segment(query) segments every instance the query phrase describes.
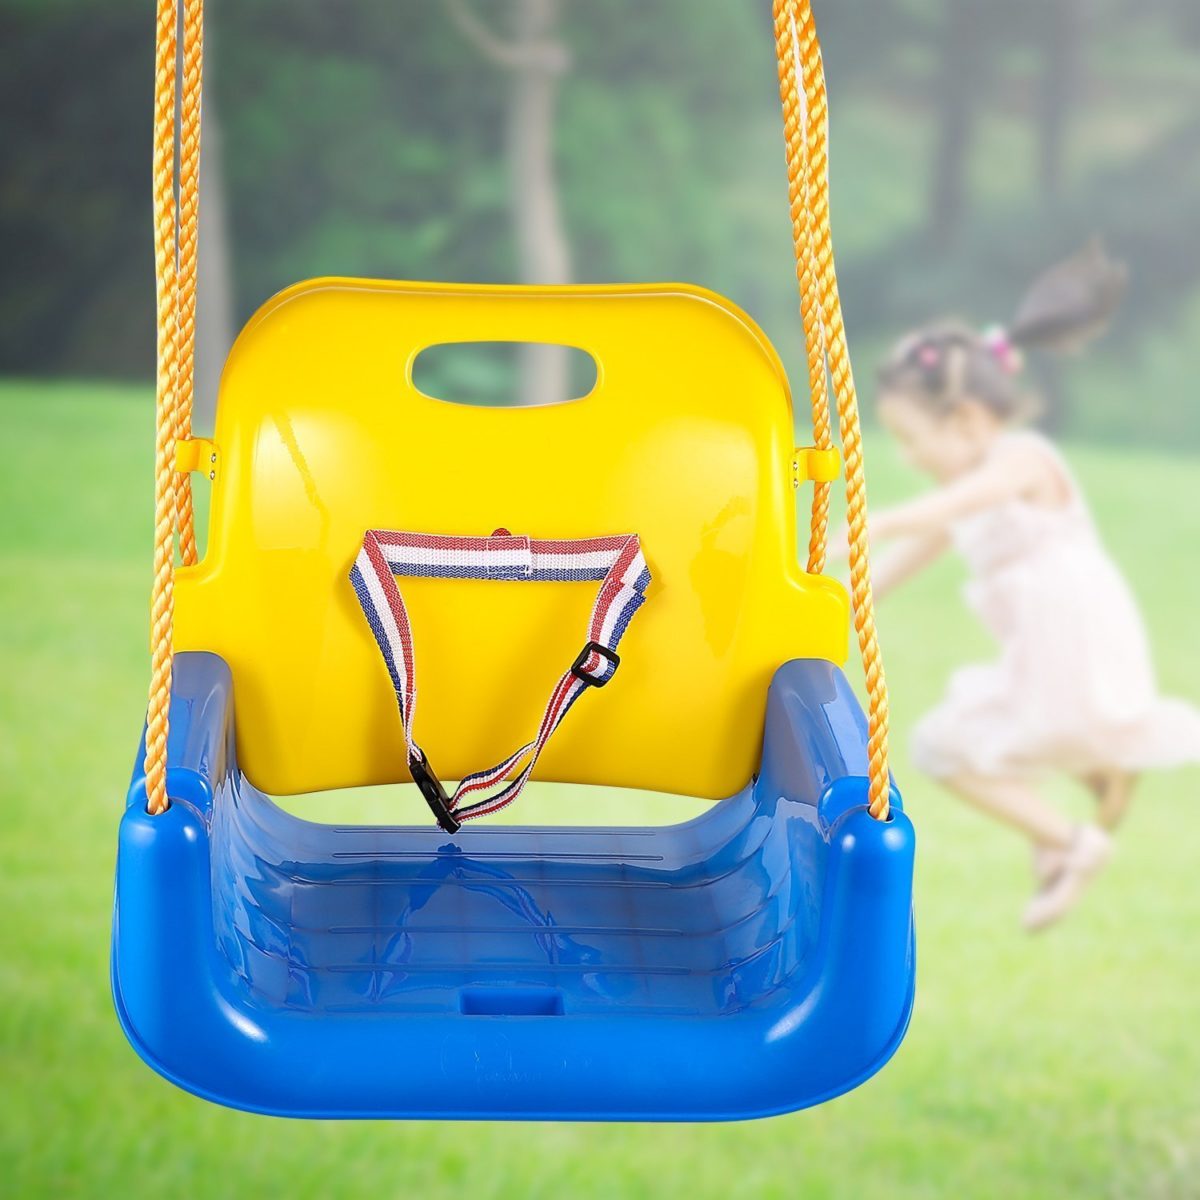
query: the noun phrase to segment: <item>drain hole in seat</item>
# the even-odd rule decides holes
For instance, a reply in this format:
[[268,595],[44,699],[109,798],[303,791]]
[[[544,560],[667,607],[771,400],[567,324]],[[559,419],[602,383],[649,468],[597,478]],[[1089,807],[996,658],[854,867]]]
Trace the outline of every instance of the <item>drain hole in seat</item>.
[[547,1016],[564,1014],[563,998],[560,990],[548,988],[505,987],[501,988],[474,988],[462,990],[460,994],[460,1010],[465,1015]]

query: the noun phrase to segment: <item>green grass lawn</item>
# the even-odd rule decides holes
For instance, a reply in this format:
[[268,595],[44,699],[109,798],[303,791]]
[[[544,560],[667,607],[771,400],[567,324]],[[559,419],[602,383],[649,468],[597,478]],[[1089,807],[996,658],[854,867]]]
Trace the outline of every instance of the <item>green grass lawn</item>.
[[[948,562],[890,602],[880,618],[895,699],[898,771],[919,835],[917,898],[920,973],[913,1029],[891,1066],[854,1093],[813,1111],[756,1123],[712,1126],[465,1125],[289,1122],[222,1110],[186,1095],[149,1072],[123,1040],[110,1004],[107,963],[115,834],[144,704],[151,498],[151,412],[144,390],[12,384],[0,387],[0,843],[4,954],[0,958],[0,1193],[15,1197],[462,1197],[755,1197],[998,1197],[1200,1197],[1200,823],[1194,819],[1200,775],[1195,769],[1145,780],[1110,869],[1071,920],[1036,940],[1021,935],[1016,921],[1030,885],[1024,847],[959,807],[906,766],[905,735],[956,664],[988,651],[958,598],[958,568]],[[1200,700],[1200,644],[1192,617],[1200,584],[1200,510],[1195,459],[1080,449],[1071,452],[1115,554],[1131,575],[1152,629],[1165,688]],[[876,438],[872,483],[876,501],[898,497],[915,485]],[[377,795],[364,801],[324,800],[325,812],[342,814],[390,803]],[[519,820],[548,814],[550,787],[522,803]],[[648,816],[666,820],[683,806],[653,797]],[[601,811],[628,814],[628,798],[609,796]],[[1064,803],[1083,803],[1064,786]]]

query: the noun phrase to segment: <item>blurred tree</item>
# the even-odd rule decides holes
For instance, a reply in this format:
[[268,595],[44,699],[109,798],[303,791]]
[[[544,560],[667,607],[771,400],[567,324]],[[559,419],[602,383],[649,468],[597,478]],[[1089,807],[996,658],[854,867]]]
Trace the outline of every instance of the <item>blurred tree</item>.
[[[1049,206],[1059,199],[1063,185],[1066,159],[1069,152],[1069,125],[1072,105],[1078,88],[1079,67],[1085,52],[1085,24],[1081,0],[1047,0],[1042,57],[1041,83],[1033,110],[1034,126],[1038,149],[1038,184],[1043,199]],[[1061,360],[1047,355],[1039,364],[1045,428],[1052,433],[1059,433],[1069,422],[1070,399]]]
[[194,416],[199,429],[211,425],[220,375],[234,335],[233,264],[227,222],[222,139],[213,89],[206,85],[203,100],[197,292],[197,327]]
[[1039,149],[1039,186],[1044,197],[1051,201],[1059,195],[1063,183],[1064,163],[1067,152],[1068,127],[1072,105],[1078,90],[1080,64],[1086,52],[1086,28],[1084,8],[1080,0],[1047,0],[1041,88],[1034,111]]
[[[512,211],[521,279],[527,283],[565,284],[571,281],[571,257],[560,211],[559,190],[554,158],[554,124],[559,81],[570,65],[569,53],[559,37],[560,0],[514,0],[510,39],[495,34],[463,0],[446,0],[455,25],[486,60],[510,73],[506,135]],[[569,359],[566,347],[527,344],[521,348],[518,392],[521,403],[539,405],[559,401],[569,396]]]
[[0,371],[28,373],[42,371],[152,374],[153,368],[153,275],[149,196],[150,80],[153,72],[152,25],[142,4],[121,0],[101,6],[77,3],[34,4],[6,0],[0,7],[0,111],[3,115],[0,202]]
[[1171,8],[1171,15],[1182,38],[1193,46],[1200,45],[1200,5],[1196,4],[1195,0],[1166,0]]
[[938,115],[938,130],[930,183],[927,231],[929,242],[944,253],[956,243],[964,219],[967,203],[968,159],[980,93],[988,63],[986,32],[987,0],[948,0],[944,14],[939,66],[934,96],[934,108]]

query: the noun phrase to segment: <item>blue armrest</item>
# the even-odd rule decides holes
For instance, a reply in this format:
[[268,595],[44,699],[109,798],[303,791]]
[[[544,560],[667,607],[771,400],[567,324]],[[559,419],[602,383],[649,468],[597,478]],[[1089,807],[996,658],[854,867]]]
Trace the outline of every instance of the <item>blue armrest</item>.
[[[769,693],[761,770],[756,789],[760,796],[774,796],[815,807],[820,826],[827,833],[846,812],[867,804],[867,720],[846,677],[839,668],[824,660],[793,660],[776,671]],[[893,809],[903,812],[902,798],[893,784],[890,795]]]
[[[214,792],[237,770],[232,699],[232,677],[228,666],[219,655],[206,652],[185,652],[175,655],[168,741],[167,791],[172,800],[186,803],[203,813],[210,811]],[[143,729],[127,799],[127,806],[146,807],[145,763],[145,733]]]

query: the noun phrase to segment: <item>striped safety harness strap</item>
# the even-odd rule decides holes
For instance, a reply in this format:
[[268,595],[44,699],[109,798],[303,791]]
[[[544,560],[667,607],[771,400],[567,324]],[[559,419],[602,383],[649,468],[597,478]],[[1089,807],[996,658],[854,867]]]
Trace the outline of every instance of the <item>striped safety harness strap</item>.
[[[613,677],[620,660],[615,651],[632,617],[641,606],[651,577],[636,534],[573,540],[547,540],[513,535],[501,528],[488,537],[467,537],[381,530],[368,530],[349,577],[385,661],[396,693],[405,740],[409,770],[442,828],[455,833],[463,821],[495,812],[515,800],[527,783],[541,752],[575,701],[590,687],[602,687]],[[449,796],[412,734],[417,694],[412,630],[396,576],[530,582],[600,582],[583,650],[554,687],[535,738],[492,767],[466,776]]]

